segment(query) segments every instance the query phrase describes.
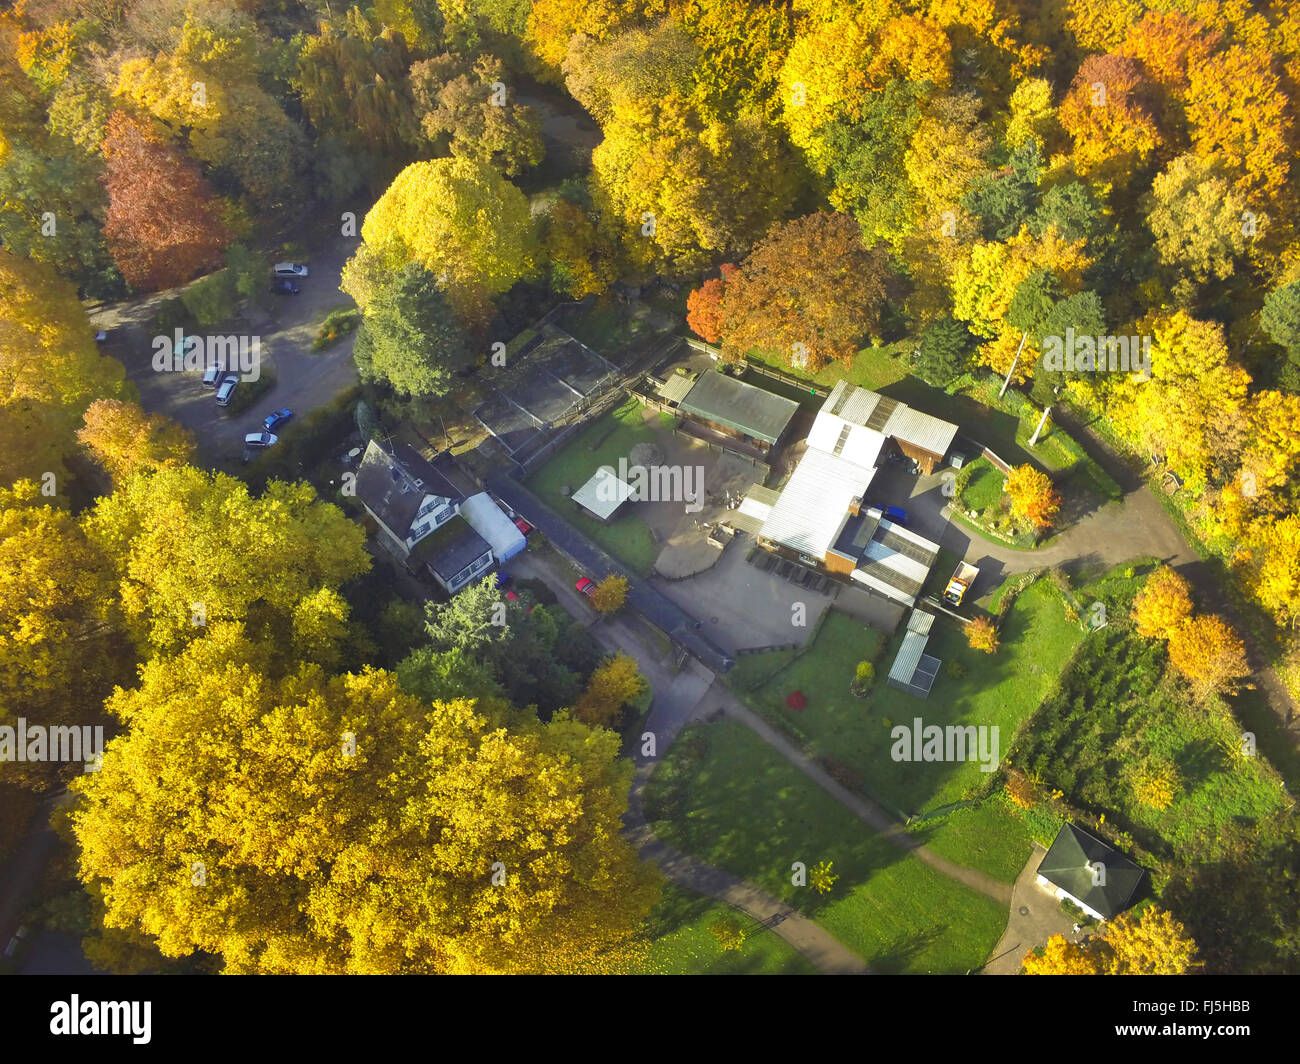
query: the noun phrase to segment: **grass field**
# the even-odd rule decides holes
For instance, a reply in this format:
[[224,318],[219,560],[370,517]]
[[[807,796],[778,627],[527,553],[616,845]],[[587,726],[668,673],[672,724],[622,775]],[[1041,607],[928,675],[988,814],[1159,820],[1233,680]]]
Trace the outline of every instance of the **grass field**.
[[1006,476],[983,457],[970,464],[971,471],[960,496],[961,501],[967,508],[982,512],[998,505],[1003,496],[1003,484]]
[[[797,951],[773,932],[731,907],[669,883],[647,921],[647,931],[653,940],[643,969],[637,974],[818,974],[817,969]],[[744,942],[739,950],[724,950],[709,929],[713,923],[729,917],[745,928]]]
[[[896,813],[925,812],[959,800],[986,782],[978,762],[904,762],[891,759],[892,728],[922,717],[924,724],[998,727],[1000,753],[1005,753],[1017,728],[1036,710],[1084,634],[1068,617],[1058,592],[1048,583],[1040,580],[1019,595],[1001,627],[1001,648],[993,656],[971,650],[960,627],[942,616],[935,622],[926,651],[944,662],[928,699],[922,700],[886,685],[885,678],[903,637],[901,631],[891,639],[878,663],[876,680],[866,698],[856,698],[848,689],[856,665],[876,647],[881,635],[840,613],[830,613],[812,648],[785,670],[752,691],[745,685],[791,659],[791,651],[744,657],[728,677],[733,689],[759,713],[786,728],[813,753],[842,766],[859,779],[862,790]],[[785,706],[787,696],[797,689],[807,698],[806,708],[797,712]],[[955,677],[948,666],[956,660],[966,668],[965,676]]]
[[642,404],[630,398],[614,410],[598,419],[541,466],[528,481],[529,487],[576,528],[639,574],[645,575],[650,572],[658,552],[649,527],[629,506],[609,523],[603,523],[579,511],[561,489],[578,490],[602,464],[617,467],[619,458],[627,458],[637,443],[655,441],[659,432],[644,421]]
[[[963,973],[985,961],[1008,919],[1005,907],[956,883],[883,840],[742,725],[724,719],[714,724],[690,726],[677,740],[649,782],[645,796],[647,814],[657,835],[667,842],[749,880],[813,918],[878,973]],[[808,867],[830,860],[838,878],[828,895],[818,895],[811,886],[793,887],[791,865],[798,860]]]
[[[1033,830],[1025,815],[1000,794],[975,805],[959,808],[939,817],[914,823],[910,829],[928,848],[957,864],[976,869],[1007,883],[1014,882],[1032,853]],[[1048,837],[1054,837],[1058,822]]]

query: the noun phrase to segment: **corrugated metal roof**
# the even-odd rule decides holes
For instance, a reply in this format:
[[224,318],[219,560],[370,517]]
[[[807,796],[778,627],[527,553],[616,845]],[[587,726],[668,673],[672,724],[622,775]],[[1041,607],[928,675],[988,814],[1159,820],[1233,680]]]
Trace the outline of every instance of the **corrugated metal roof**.
[[811,447],[805,454],[781,493],[761,531],[762,536],[818,559],[824,558],[826,551],[835,540],[848,515],[848,506],[853,499],[863,495],[874,474],[874,470]]
[[[818,420],[824,415],[858,426],[870,426],[884,437],[894,437],[915,447],[941,455],[949,448],[958,430],[956,425],[916,410],[905,404],[841,380],[836,385],[824,404]],[[829,429],[823,429],[823,436],[829,435]],[[833,448],[819,444],[826,451]]]
[[886,436],[892,436],[915,447],[943,456],[951,445],[958,430],[956,425],[905,406],[900,405],[893,413],[882,430]]
[[679,411],[723,425],[770,444],[776,442],[798,409],[798,402],[715,371],[708,371],[702,375],[678,406]]
[[919,609],[914,609],[909,616],[907,627],[907,631],[922,634],[929,634],[935,619],[934,615]]
[[889,599],[907,606],[915,606],[916,596],[905,592],[861,568],[855,568],[851,574],[851,579],[874,590]]
[[869,468],[874,467],[885,442],[885,435],[857,425],[823,409],[817,416],[808,437],[808,446],[840,456],[858,465]]
[[664,383],[657,389],[657,393],[665,402],[674,403],[680,403],[692,389],[695,385],[695,379],[691,376],[674,372],[668,376]]
[[888,681],[909,687],[928,642],[929,635],[908,630],[889,672]]

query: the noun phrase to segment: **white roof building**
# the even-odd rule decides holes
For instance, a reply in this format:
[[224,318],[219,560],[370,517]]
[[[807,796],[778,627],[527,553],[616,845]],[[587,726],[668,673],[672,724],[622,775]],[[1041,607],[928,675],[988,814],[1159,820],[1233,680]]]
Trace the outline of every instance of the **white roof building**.
[[608,521],[622,505],[635,494],[635,489],[625,481],[619,478],[610,466],[601,466],[584,485],[572,495],[572,500],[601,521]]

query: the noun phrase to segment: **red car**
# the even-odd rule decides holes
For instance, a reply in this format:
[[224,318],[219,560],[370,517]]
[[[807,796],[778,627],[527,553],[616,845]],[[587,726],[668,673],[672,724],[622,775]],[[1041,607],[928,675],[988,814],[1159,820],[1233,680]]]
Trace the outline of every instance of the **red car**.
[[584,595],[591,596],[596,590],[597,584],[588,578],[584,577],[577,581],[575,585],[575,589]]
[[514,519],[514,524],[525,537],[534,531],[533,526],[523,519],[518,517]]

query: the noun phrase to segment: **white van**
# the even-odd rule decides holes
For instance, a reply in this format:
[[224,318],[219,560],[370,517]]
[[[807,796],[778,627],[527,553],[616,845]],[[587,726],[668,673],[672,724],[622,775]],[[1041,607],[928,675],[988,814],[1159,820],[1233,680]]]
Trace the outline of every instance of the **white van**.
[[306,265],[289,262],[277,264],[273,267],[273,272],[276,277],[284,277],[288,278],[297,277],[306,277],[309,273],[309,269]]

